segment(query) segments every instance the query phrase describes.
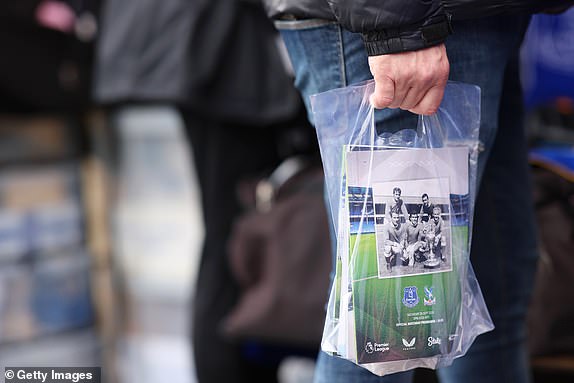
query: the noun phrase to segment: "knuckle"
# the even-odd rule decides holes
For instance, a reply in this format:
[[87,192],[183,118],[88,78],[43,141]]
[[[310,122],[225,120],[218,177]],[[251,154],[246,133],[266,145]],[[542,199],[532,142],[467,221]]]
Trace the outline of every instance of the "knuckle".
[[394,99],[391,96],[387,95],[378,95],[378,97],[376,97],[377,101],[382,104],[388,104],[392,103]]
[[418,76],[420,69],[415,67],[410,66],[406,66],[401,68],[400,73],[401,78],[405,79],[406,80],[414,78]]
[[446,61],[441,67],[439,71],[439,78],[444,81],[447,81],[449,76],[450,68],[448,61]]
[[419,77],[419,80],[422,84],[427,85],[433,82],[435,76],[433,72],[427,70],[427,71],[422,72]]
[[384,108],[390,105],[393,101],[392,97],[386,96],[375,95],[372,99],[372,105],[376,108]]
[[400,105],[400,109],[405,110],[410,110],[414,108],[415,107],[414,103],[404,103],[404,102]]
[[438,110],[438,106],[427,106],[429,105],[424,106],[418,105],[418,106],[408,109],[410,111],[417,114],[424,115],[430,115],[435,114]]

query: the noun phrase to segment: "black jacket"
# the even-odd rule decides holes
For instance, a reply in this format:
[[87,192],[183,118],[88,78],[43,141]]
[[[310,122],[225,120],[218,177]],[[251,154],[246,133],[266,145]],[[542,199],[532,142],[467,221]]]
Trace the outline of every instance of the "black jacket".
[[504,13],[535,12],[545,9],[574,3],[574,0],[265,0],[269,16],[275,19],[302,19],[317,18],[336,21],[350,31],[362,33],[369,56],[415,50],[442,43],[451,32],[450,21]]
[[103,10],[100,39],[98,44],[94,90],[96,100],[106,105],[127,102],[174,102],[210,119],[238,124],[265,126],[293,119],[301,109],[300,98],[285,67],[276,43],[276,31],[266,15],[259,1],[216,0],[106,0]]

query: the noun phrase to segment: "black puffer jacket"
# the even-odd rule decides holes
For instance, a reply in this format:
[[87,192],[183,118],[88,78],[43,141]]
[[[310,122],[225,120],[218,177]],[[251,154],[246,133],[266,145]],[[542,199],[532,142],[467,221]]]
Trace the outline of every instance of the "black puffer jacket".
[[564,6],[574,3],[574,0],[264,0],[269,15],[275,19],[302,19],[317,18],[336,21],[350,31],[362,33],[369,56],[415,50],[442,43],[451,32],[450,20],[474,18],[503,13],[534,12],[549,8]]

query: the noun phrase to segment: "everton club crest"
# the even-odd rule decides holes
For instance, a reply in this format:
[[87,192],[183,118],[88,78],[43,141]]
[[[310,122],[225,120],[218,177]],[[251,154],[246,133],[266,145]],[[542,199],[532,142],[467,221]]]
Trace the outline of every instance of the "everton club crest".
[[419,298],[417,292],[417,288],[414,286],[404,287],[404,295],[402,301],[402,302],[406,307],[411,308],[416,306],[419,302]]

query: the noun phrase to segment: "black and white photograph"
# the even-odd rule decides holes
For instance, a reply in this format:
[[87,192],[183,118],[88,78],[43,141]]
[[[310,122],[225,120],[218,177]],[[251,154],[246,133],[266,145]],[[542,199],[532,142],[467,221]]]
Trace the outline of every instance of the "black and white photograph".
[[[453,225],[457,227],[454,239],[458,247],[463,245],[463,234],[459,228],[460,217],[451,215],[450,197],[468,194],[468,148],[459,147],[411,150],[380,150],[374,151],[352,150],[347,153],[347,176],[348,190],[368,197],[365,206],[359,202],[349,203],[351,234],[360,232],[364,255],[368,248],[377,253],[368,256],[360,263],[363,277],[376,275],[380,279],[451,271],[453,267]],[[358,227],[355,221],[363,223]]]
[[375,235],[377,246],[377,257],[378,277],[382,278],[448,271],[452,270],[451,223],[449,211],[449,183],[447,178],[404,181],[392,181],[373,184],[373,197],[375,209]]

